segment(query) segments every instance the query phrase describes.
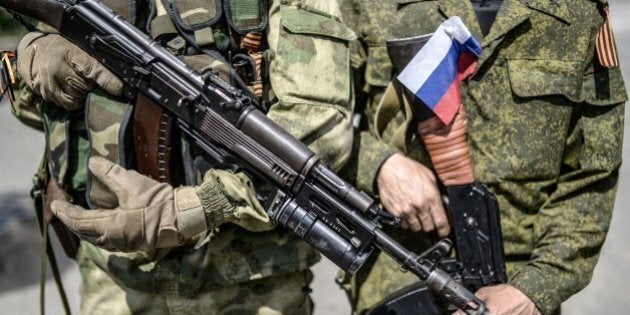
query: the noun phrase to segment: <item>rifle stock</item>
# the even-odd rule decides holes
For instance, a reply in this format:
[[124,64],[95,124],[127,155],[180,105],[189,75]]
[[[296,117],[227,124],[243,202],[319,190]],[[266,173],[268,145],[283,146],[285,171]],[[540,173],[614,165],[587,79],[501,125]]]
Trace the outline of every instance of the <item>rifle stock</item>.
[[[237,159],[245,171],[271,183],[275,188],[274,194],[268,199],[267,210],[271,220],[287,227],[349,273],[353,273],[361,267],[374,248],[380,249],[428,284],[434,293],[470,314],[486,314],[486,305],[439,267],[439,262],[451,248],[450,240],[442,240],[429,250],[419,255],[411,252],[382,231],[381,226],[384,211],[366,194],[356,189],[319,162],[317,155],[271,120],[260,111],[254,98],[223,81],[212,73],[202,74],[194,70],[108,8],[95,0],[86,0],[74,5],[69,5],[64,9],[61,21],[51,21],[53,26],[58,25],[59,32],[101,62],[125,83],[125,95],[131,99],[140,92],[174,116],[175,125],[219,165],[229,160]],[[49,1],[33,0],[10,1],[0,0],[0,4],[30,17],[42,18],[30,10],[20,9]]]

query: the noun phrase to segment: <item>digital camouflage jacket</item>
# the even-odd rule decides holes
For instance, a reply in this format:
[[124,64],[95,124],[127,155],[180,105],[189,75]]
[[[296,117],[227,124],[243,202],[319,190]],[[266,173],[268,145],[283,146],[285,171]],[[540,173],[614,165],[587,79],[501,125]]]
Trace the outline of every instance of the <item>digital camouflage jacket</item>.
[[[361,139],[358,158],[353,164],[359,168],[355,175],[364,188],[371,188],[376,169],[395,148],[429,164],[424,148],[414,135],[415,125],[397,96],[380,98],[392,74],[384,40],[432,33],[448,17],[459,16],[482,44],[483,50],[476,73],[461,85],[463,102],[469,118],[468,137],[477,180],[487,185],[498,198],[508,271],[509,282],[532,299],[545,315],[556,311],[562,302],[586,286],[589,282],[611,219],[621,158],[624,106],[627,97],[620,70],[603,68],[595,60],[595,38],[603,22],[601,11],[604,1],[576,0],[505,0],[488,35],[482,37],[472,6],[469,1],[451,0],[427,1],[420,0],[360,1],[347,0],[343,4],[345,18],[358,34],[360,42],[355,44],[354,67],[364,79],[364,90],[369,94],[367,115],[372,115],[369,126],[371,140]],[[361,310],[415,279],[399,272],[395,264],[381,255],[371,270],[357,277],[354,295],[357,308]],[[407,245],[418,244],[420,236],[396,231]],[[390,151],[383,155],[383,147]],[[378,142],[372,148],[369,142]]]

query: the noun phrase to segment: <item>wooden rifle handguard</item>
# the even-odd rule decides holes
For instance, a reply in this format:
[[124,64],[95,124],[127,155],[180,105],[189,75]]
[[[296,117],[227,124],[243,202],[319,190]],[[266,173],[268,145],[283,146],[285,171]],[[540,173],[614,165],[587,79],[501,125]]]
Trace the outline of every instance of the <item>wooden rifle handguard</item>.
[[138,93],[134,110],[133,127],[133,142],[135,150],[136,160],[136,170],[140,173],[148,176],[160,182],[165,182],[170,183],[172,180],[170,169],[171,165],[171,146],[173,119],[159,106],[142,94]]

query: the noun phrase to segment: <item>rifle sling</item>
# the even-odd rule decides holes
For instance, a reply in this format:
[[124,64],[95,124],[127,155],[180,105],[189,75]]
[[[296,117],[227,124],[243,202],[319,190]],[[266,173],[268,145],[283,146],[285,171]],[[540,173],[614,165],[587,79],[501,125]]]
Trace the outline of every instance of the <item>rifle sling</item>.
[[79,239],[75,234],[68,230],[66,226],[52,213],[50,204],[55,200],[61,200],[68,201],[72,200],[66,192],[60,188],[55,179],[51,176],[49,176],[46,185],[45,204],[44,202],[43,216],[45,224],[53,227],[65,253],[70,258],[75,259],[79,244]]
[[[71,313],[66,293],[61,278],[54,251],[50,243],[49,238],[48,227],[51,222],[56,222],[53,227],[66,254],[72,258],[76,257],[76,251],[78,247],[79,241],[76,235],[69,231],[52,213],[50,209],[50,204],[54,198],[63,198],[65,201],[67,197],[59,187],[55,180],[44,170],[40,169],[42,175],[38,176],[37,184],[32,191],[31,194],[34,200],[36,209],[35,213],[42,242],[40,281],[40,314],[45,315],[45,298],[46,266],[49,260],[52,274],[61,299],[65,314],[70,315]],[[47,160],[47,153],[43,159]],[[44,186],[46,189],[45,194],[44,192]]]

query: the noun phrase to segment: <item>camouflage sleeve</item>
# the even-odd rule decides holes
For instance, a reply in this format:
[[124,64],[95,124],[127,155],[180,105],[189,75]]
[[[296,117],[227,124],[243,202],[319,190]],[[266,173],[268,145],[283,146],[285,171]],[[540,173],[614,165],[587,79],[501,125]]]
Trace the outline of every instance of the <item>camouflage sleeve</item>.
[[365,16],[362,16],[359,11],[359,5],[355,3],[355,0],[339,0],[339,4],[343,22],[357,34],[358,38],[351,41],[350,44],[350,62],[353,72],[353,76],[355,80],[355,89],[358,89],[364,85],[360,84],[356,82],[362,82],[363,73],[362,72],[365,66],[367,59],[367,52],[362,42],[363,35],[361,31],[361,27],[366,22],[361,19]]
[[424,148],[418,138],[413,136],[410,127],[414,117],[405,114],[410,111],[409,104],[402,97],[399,90],[390,83],[385,90],[374,89],[371,94],[364,113],[365,117],[368,121],[366,131],[362,131],[358,136],[353,147],[352,158],[348,165],[345,175],[355,182],[360,189],[373,193],[377,193],[375,184],[378,173],[385,160],[395,153],[400,152],[426,165],[430,165]]
[[[608,96],[609,105],[602,99],[586,99],[579,109],[575,126],[568,138],[563,160],[563,170],[554,192],[541,209],[534,224],[534,248],[529,263],[514,275],[510,282],[534,300],[543,313],[547,314],[559,307],[562,302],[583,288],[589,283],[611,220],[621,160],[622,140],[623,135],[625,90],[622,83],[620,88],[612,90],[619,92]],[[606,72],[611,77],[620,76],[619,69]],[[610,104],[610,101],[623,103]]]
[[269,117],[306,144],[321,157],[322,161],[334,170],[339,170],[349,157],[352,140],[351,114],[352,110],[348,42],[356,37],[353,32],[342,23],[337,1],[296,0],[290,1],[274,1],[270,9],[268,39],[271,51],[270,58],[270,81],[277,100],[272,106],[268,114]]
[[19,80],[15,90],[15,100],[11,104],[11,113],[24,124],[37,130],[44,131],[44,126],[41,111],[44,102],[39,95],[34,92],[31,88],[27,86],[23,80]]
[[398,151],[395,147],[377,138],[371,133],[367,131],[363,131],[355,133],[355,140],[353,143],[351,158],[343,170],[343,176],[354,184],[360,189],[369,193],[376,194],[378,189],[375,187],[376,177],[381,166],[385,160]]

